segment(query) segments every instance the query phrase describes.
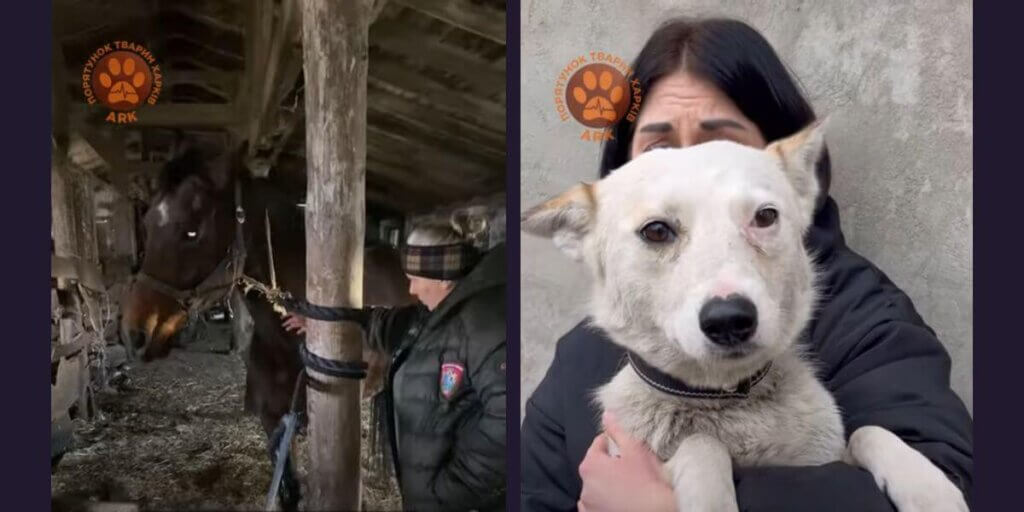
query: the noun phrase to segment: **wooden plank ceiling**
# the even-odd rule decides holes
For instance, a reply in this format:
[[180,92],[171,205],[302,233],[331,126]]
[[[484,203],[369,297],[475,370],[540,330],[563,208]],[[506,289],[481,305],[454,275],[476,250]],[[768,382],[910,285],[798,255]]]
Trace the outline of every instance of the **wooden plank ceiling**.
[[[144,190],[172,152],[177,130],[209,143],[225,146],[232,140],[250,140],[249,164],[255,174],[270,167],[304,181],[305,125],[304,121],[300,7],[295,0],[157,0],[124,2],[115,0],[54,0],[54,81],[65,88],[55,90],[55,116],[68,116],[66,124],[55,118],[55,135],[65,125],[73,161],[118,188],[137,196]],[[367,200],[370,206],[410,214],[505,189],[505,0],[377,0],[375,21],[370,28],[367,147]],[[138,123],[119,127],[103,121],[104,109],[85,104],[80,81],[82,67],[95,48],[115,40],[136,41],[153,52],[163,73],[164,85],[157,104],[139,109]]]

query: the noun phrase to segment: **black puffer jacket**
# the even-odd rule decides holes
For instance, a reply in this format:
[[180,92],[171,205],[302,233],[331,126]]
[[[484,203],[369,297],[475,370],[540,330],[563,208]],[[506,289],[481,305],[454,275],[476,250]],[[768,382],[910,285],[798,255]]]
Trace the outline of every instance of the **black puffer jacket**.
[[[820,362],[820,376],[839,404],[847,434],[864,425],[878,425],[890,430],[936,463],[963,492],[969,503],[972,484],[972,421],[962,402],[950,388],[950,360],[948,354],[905,295],[881,271],[846,246],[841,233],[837,207],[830,197],[819,211],[805,243],[816,252],[823,271],[824,300],[807,332],[811,355]],[[598,431],[599,414],[591,398],[591,390],[611,379],[624,364],[624,352],[600,331],[579,325],[558,342],[555,357],[545,377],[527,403],[522,432],[522,510],[537,511],[575,510],[582,484],[577,468]],[[738,468],[733,472],[741,511],[894,511],[891,504],[867,471],[838,462],[816,467],[778,467]]]
[[372,348],[394,354],[385,390],[391,427],[390,436],[405,510],[504,510],[506,491],[506,340],[505,299],[506,268],[505,247],[501,245],[488,252],[481,261],[431,313],[420,307],[373,310],[368,328],[368,342]]

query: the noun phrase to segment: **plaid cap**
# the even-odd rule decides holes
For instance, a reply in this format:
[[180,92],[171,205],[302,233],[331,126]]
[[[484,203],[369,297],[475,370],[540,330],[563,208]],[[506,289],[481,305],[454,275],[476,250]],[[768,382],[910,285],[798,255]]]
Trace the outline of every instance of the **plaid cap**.
[[454,280],[466,276],[477,263],[482,255],[473,245],[461,244],[430,246],[404,245],[401,251],[402,267],[407,274],[437,280]]

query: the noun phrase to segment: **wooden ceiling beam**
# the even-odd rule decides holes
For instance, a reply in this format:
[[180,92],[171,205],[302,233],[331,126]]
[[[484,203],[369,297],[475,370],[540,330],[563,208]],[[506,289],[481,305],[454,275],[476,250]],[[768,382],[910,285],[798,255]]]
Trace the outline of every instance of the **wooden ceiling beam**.
[[168,4],[162,3],[161,6],[163,10],[178,13],[199,23],[205,25],[224,31],[229,31],[240,35],[244,34],[243,27],[231,24],[220,19],[195,10],[178,2]]
[[503,45],[506,45],[506,20],[505,13],[472,3],[468,0],[394,0],[398,3],[462,29]]
[[406,92],[412,99],[416,99],[426,107],[445,112],[452,116],[487,128],[493,131],[505,134],[505,106],[470,94],[452,90],[396,62],[382,59],[370,60],[368,81],[373,84]]
[[[475,91],[484,95],[498,94],[504,91],[506,84],[506,76],[504,62],[499,66],[489,62],[480,56],[457,47],[446,44],[438,40],[436,36],[412,29],[407,25],[392,21],[387,21],[374,24],[370,30],[370,44],[375,45],[389,53],[400,55],[419,65],[449,72],[463,80]],[[375,63],[371,61],[371,69]]]
[[399,183],[422,194],[443,199],[450,199],[457,196],[464,191],[462,186],[456,186],[434,179],[434,176],[424,173],[422,169],[418,169],[405,165],[399,165],[393,161],[389,162],[379,157],[379,153],[367,158],[367,175],[369,180],[381,179],[395,183]]
[[301,30],[301,15],[297,0],[282,0],[280,15],[271,23],[269,32],[265,16],[272,16],[272,4],[268,3],[257,8],[261,32],[260,37],[266,38],[263,51],[265,56],[254,78],[251,115],[249,121],[249,155],[254,156],[266,131],[265,126],[276,121],[280,101],[294,85],[302,68],[302,53],[297,49],[295,44]]
[[390,90],[370,83],[368,89],[368,110],[389,115],[422,131],[432,131],[442,133],[451,138],[454,143],[462,143],[493,148],[500,151],[505,151],[505,133],[493,130],[446,115],[444,112],[432,109],[401,95],[395,94]]
[[448,133],[436,129],[428,130],[420,126],[409,123],[388,114],[375,110],[369,110],[368,115],[368,123],[384,131],[406,138],[418,140],[422,143],[436,148],[442,151],[461,155],[468,159],[487,166],[496,165],[503,165],[506,160],[506,153],[504,148],[468,143]]
[[445,152],[416,140],[403,138],[371,126],[367,130],[367,142],[368,152],[382,161],[407,165],[420,170],[420,179],[444,183],[456,189],[472,189],[475,185],[489,176],[503,171],[504,165],[499,169],[490,168],[466,159],[457,153]]
[[216,45],[216,44],[183,34],[176,32],[168,32],[165,37],[165,41],[172,41],[176,40],[183,41],[203,50],[209,52],[219,59],[224,59],[239,62],[243,61],[244,57],[236,53],[226,50],[222,47]]

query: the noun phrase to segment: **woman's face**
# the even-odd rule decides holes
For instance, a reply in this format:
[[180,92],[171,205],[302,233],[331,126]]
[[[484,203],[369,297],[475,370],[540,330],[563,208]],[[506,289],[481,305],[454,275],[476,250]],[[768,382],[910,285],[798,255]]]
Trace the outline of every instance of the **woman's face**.
[[762,149],[766,144],[763,135],[755,124],[743,115],[737,106],[723,93],[705,80],[685,71],[677,71],[658,80],[644,98],[631,147],[630,159],[648,150],[661,147],[686,147],[714,140],[727,140]]
[[444,300],[454,287],[454,283],[450,281],[445,281],[425,278],[406,274],[409,281],[409,293],[414,296],[430,310],[432,311]]

